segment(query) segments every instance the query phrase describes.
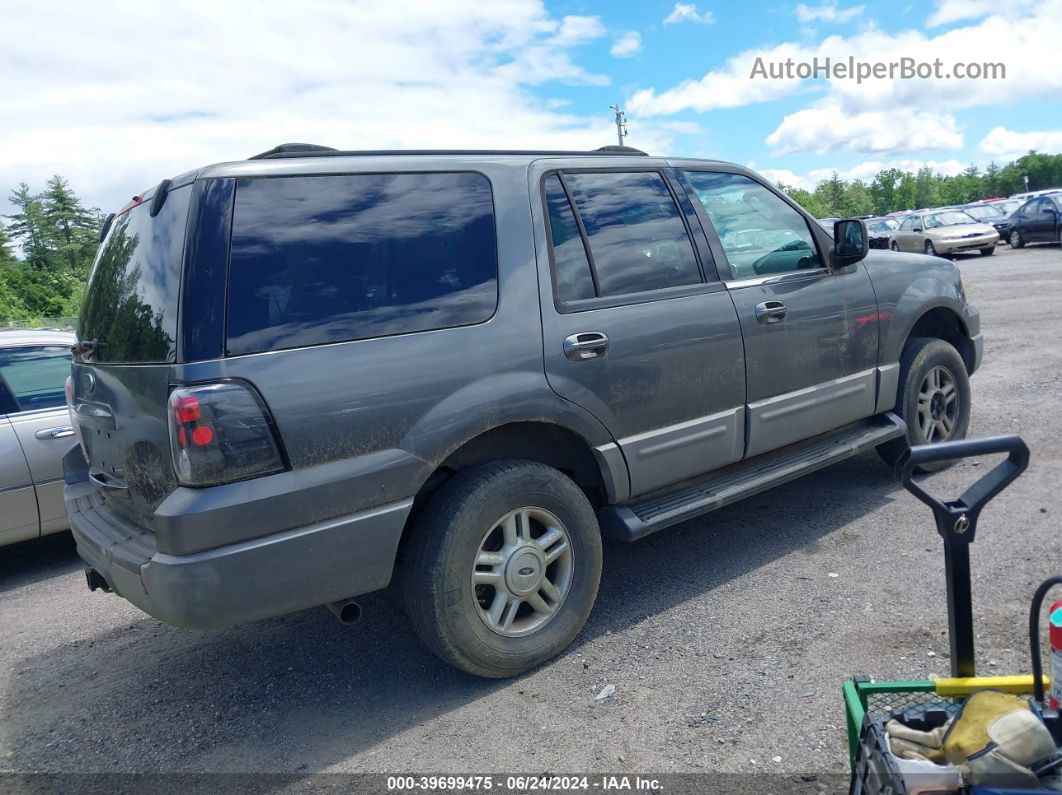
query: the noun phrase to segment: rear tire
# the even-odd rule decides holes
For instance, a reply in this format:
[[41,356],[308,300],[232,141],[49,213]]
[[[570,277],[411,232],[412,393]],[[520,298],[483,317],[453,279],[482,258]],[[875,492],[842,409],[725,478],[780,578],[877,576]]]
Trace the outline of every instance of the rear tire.
[[[965,438],[970,420],[971,394],[968,374],[964,362],[956,349],[948,342],[934,338],[914,338],[908,341],[901,356],[897,402],[894,411],[904,419],[907,426],[906,436],[889,441],[877,448],[880,455],[890,466],[894,466],[908,446],[937,443]],[[938,471],[947,467],[953,462],[939,462],[920,467],[919,471]]]
[[596,599],[602,563],[601,538],[595,513],[584,493],[568,477],[551,467],[528,460],[493,461],[458,473],[431,498],[413,528],[402,584],[407,611],[417,635],[441,660],[476,676],[497,678],[514,676],[540,664],[567,648],[584,624]]
[[1025,248],[1026,242],[1022,236],[1020,228],[1016,228],[1011,231],[1010,238],[1010,244],[1013,248],[1018,249]]
[[989,256],[993,255],[995,251],[995,246],[980,249],[980,254],[983,256]]

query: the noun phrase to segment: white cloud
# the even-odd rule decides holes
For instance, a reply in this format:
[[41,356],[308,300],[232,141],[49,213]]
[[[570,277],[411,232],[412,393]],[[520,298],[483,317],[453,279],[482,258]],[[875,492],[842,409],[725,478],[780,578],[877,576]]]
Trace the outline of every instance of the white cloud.
[[[940,26],[999,13],[1000,7],[998,0],[938,0],[937,7],[926,23],[931,27]],[[1007,0],[1006,9],[1009,15],[1024,11],[1034,6],[1038,0]]]
[[932,150],[948,150],[961,148],[965,142],[953,115],[899,108],[855,113],[846,112],[836,100],[828,99],[784,117],[776,130],[769,135],[766,142],[778,154],[811,151],[824,153],[837,150],[859,152],[885,152],[896,153]]
[[641,34],[636,31],[630,31],[620,34],[614,41],[610,50],[612,56],[621,58],[626,57],[630,57],[640,52],[642,48],[642,43]]
[[807,178],[799,176],[791,170],[770,168],[756,169],[755,165],[750,162],[747,167],[756,171],[771,182],[776,185],[784,184],[788,187],[798,188],[808,190],[813,189],[815,183],[810,183]]
[[705,24],[713,24],[715,21],[714,13],[709,10],[699,13],[695,4],[685,3],[675,3],[672,12],[663,20],[663,25],[669,25],[683,23],[687,22]]
[[818,6],[811,6],[801,3],[795,7],[794,12],[800,22],[806,24],[814,22],[841,23],[849,21],[861,15],[865,9],[864,5],[855,6],[847,8],[838,8],[835,2],[826,2]]
[[[577,115],[549,98],[549,89],[531,89],[552,82],[605,85],[609,77],[582,69],[574,60],[579,44],[608,35],[597,17],[551,16],[539,0],[403,0],[314,0],[311,13],[291,14],[291,3],[262,0],[251,15],[235,4],[182,0],[167,4],[102,2],[67,5],[60,19],[48,4],[24,4],[0,26],[0,74],[4,75],[0,117],[0,187],[24,181],[39,189],[50,174],[62,173],[89,203],[111,210],[160,179],[213,162],[241,159],[285,141],[307,141],[345,148],[593,148],[614,142],[614,127],[607,107],[592,116]],[[679,133],[675,123],[647,120],[630,124],[630,144],[651,152],[665,152]]]
[[1062,153],[1062,129],[1046,131],[1022,132],[1011,131],[1001,126],[996,126],[978,143],[978,149],[991,158],[1002,161],[1009,161],[1025,155],[1031,150],[1053,154]]

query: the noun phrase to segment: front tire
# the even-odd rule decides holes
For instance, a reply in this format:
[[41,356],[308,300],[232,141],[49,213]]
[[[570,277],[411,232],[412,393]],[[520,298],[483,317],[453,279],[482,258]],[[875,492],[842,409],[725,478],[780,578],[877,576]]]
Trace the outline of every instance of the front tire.
[[1016,228],[1011,231],[1010,238],[1010,244],[1013,248],[1018,249],[1025,248],[1026,242],[1021,233],[1020,228]]
[[934,245],[931,240],[926,240],[924,246],[924,251],[926,255],[933,256],[938,256],[937,252]]
[[890,244],[890,249],[895,252],[899,252],[900,251],[900,247],[896,241],[892,241]]
[[497,678],[517,675],[550,659],[568,646],[585,623],[596,597],[602,565],[601,537],[595,514],[585,494],[568,477],[551,467],[528,460],[493,461],[458,473],[432,497],[414,526],[402,580],[406,610],[419,637],[438,657],[460,669],[479,676]]
[[983,256],[989,256],[993,255],[995,251],[995,246],[980,249],[980,254]]
[[[908,341],[901,357],[897,401],[894,411],[904,419],[907,427],[905,438],[895,439],[878,447],[878,451],[887,464],[894,465],[907,447],[956,440],[965,438],[970,420],[971,394],[968,374],[964,362],[956,349],[948,342],[934,338],[915,338]],[[952,462],[938,462],[920,467],[920,471],[936,471],[946,468]]]

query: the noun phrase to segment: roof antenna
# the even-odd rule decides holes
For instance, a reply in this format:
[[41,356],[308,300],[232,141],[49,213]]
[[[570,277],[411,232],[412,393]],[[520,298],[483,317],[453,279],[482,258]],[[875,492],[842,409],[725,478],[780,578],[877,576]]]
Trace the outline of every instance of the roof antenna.
[[624,147],[624,138],[628,135],[626,115],[621,106],[617,104],[608,106],[615,112],[615,121],[617,132],[618,143],[620,147]]

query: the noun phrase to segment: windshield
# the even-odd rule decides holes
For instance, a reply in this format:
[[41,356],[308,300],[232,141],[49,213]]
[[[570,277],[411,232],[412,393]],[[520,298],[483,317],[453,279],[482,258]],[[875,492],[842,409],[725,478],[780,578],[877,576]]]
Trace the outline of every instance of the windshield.
[[186,225],[191,189],[191,185],[171,190],[157,217],[150,216],[150,202],[143,203],[116,217],[98,253],[92,268],[78,330],[79,340],[93,340],[99,343],[96,362],[129,363],[169,362],[174,360],[178,301]]
[[975,223],[975,219],[965,212],[954,210],[935,213],[931,213],[926,215],[924,219],[924,224],[926,228],[937,228],[945,226],[964,224]]
[[1001,213],[1001,214],[1008,215],[1015,211],[1020,207],[1022,203],[1018,201],[1003,201],[999,202],[995,202],[991,203],[993,207],[997,208]]
[[985,205],[975,205],[964,208],[964,211],[976,219],[981,220],[998,215],[998,211]]

